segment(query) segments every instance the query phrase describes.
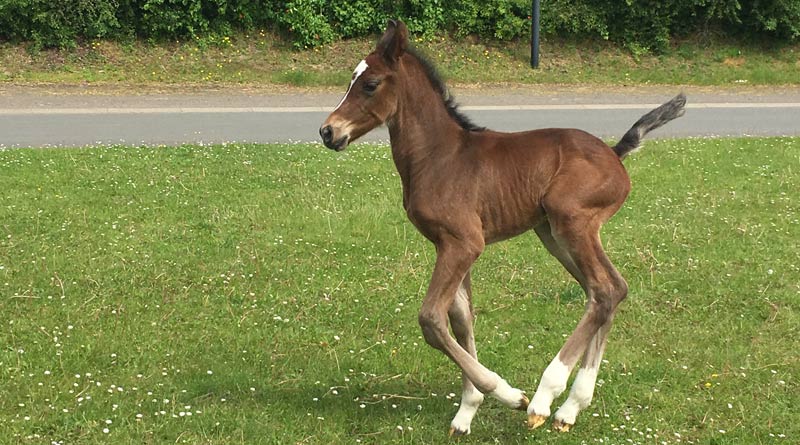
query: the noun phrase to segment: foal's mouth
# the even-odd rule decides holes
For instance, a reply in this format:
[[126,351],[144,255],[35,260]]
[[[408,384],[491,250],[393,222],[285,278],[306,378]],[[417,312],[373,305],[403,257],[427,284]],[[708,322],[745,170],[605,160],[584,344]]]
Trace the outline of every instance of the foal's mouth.
[[346,135],[336,140],[328,140],[324,141],[326,147],[333,150],[337,152],[343,151],[347,147],[349,140],[349,136]]
[[344,150],[348,144],[349,140],[349,135],[345,135],[337,139],[334,139],[334,130],[332,126],[323,124],[319,132],[323,142],[326,147],[330,149],[334,150],[338,152]]

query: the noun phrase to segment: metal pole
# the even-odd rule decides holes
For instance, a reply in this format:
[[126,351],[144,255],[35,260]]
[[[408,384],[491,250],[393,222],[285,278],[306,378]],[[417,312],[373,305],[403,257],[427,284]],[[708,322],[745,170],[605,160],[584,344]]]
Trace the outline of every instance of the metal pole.
[[540,20],[540,0],[532,0],[532,13],[531,36],[531,67],[535,69],[539,67],[539,42]]

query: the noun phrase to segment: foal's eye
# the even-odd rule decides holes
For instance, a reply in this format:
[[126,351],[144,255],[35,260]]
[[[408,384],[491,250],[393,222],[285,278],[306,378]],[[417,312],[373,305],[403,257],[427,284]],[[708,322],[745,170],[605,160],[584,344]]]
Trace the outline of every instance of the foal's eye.
[[363,84],[363,91],[368,94],[371,94],[375,92],[380,82],[378,81],[370,81]]

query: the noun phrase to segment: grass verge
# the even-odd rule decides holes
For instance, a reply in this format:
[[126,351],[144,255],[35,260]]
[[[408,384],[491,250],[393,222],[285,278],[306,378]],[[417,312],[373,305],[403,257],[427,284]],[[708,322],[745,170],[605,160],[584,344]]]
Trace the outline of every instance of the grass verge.
[[[314,145],[232,145],[145,148],[113,147],[74,150],[0,150],[0,313],[4,314],[0,334],[0,435],[13,443],[314,443],[442,443],[458,399],[460,374],[448,360],[423,344],[415,315],[433,263],[433,250],[406,220],[400,205],[399,181],[386,146],[359,145],[337,155]],[[626,162],[635,186],[628,203],[603,231],[608,252],[630,283],[631,293],[616,320],[595,400],[569,435],[524,429],[525,416],[488,399],[462,443],[638,443],[789,444],[800,438],[797,420],[800,287],[797,241],[800,138],[768,139],[697,139],[652,141]],[[542,371],[581,315],[584,300],[578,287],[530,235],[487,248],[472,274],[478,314],[476,333],[481,360],[513,384],[532,392]]]
[[[31,53],[22,45],[0,44],[0,81],[19,83],[114,84],[144,85],[153,84],[230,84],[256,87],[288,85],[301,86],[340,86],[349,80],[354,65],[374,47],[374,39],[341,41],[325,47],[299,52],[292,49],[274,35],[262,31],[230,37],[209,37],[187,42],[169,42],[157,45],[139,42],[123,44],[106,41],[89,42],[73,50],[48,50]],[[541,45],[541,69],[533,70],[529,67],[530,49],[527,41],[503,42],[482,41],[474,39],[416,38],[414,44],[430,55],[449,80],[461,84],[500,83],[529,84],[603,84],[618,85],[663,84],[730,86],[743,85],[785,85],[800,84],[800,44],[776,46],[762,43],[720,41],[707,35],[675,42],[665,54],[635,54],[603,41],[577,42],[546,39]]]

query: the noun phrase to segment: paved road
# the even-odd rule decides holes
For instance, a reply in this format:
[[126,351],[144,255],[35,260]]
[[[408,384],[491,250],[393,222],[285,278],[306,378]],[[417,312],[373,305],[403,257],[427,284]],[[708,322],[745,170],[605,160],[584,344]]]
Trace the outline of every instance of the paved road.
[[[292,93],[251,93],[225,90],[134,95],[105,94],[92,91],[51,91],[40,89],[0,88],[0,147],[82,146],[113,143],[132,144],[174,144],[195,142],[212,143],[228,141],[269,142],[301,142],[318,140],[317,128],[340,98],[340,92]],[[588,88],[560,88],[522,87],[510,89],[499,88],[454,90],[464,112],[480,124],[496,130],[511,131],[549,127],[573,127],[583,129],[604,138],[618,138],[646,111],[667,100],[682,88],[669,87],[604,90]],[[653,137],[767,135],[800,135],[800,89],[732,89],[711,91],[698,88],[684,88],[689,99],[686,116],[654,132]],[[363,140],[388,140],[388,134],[385,129],[377,129]]]

